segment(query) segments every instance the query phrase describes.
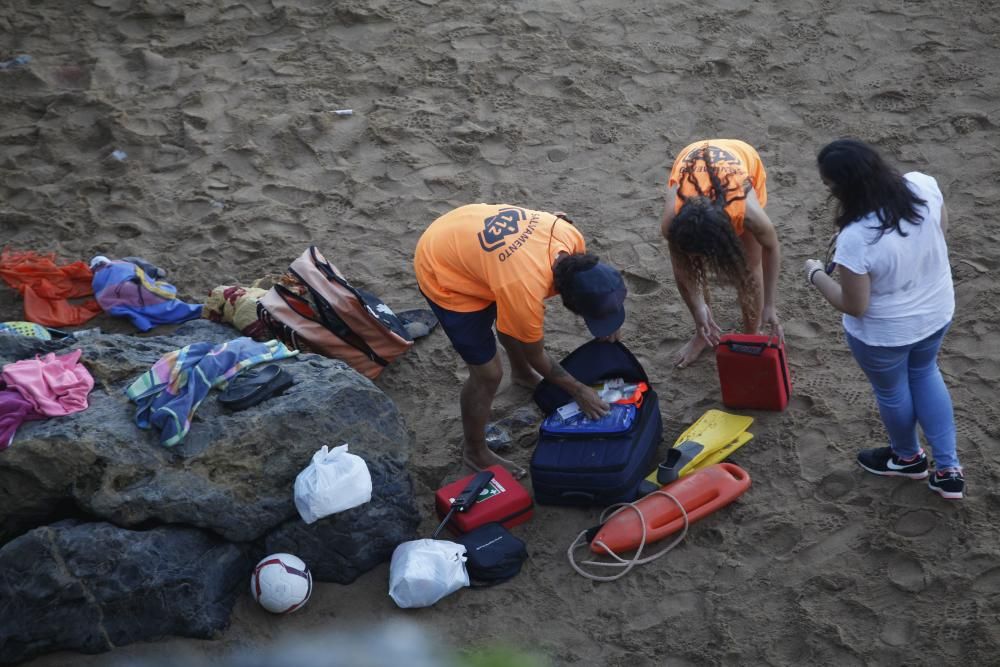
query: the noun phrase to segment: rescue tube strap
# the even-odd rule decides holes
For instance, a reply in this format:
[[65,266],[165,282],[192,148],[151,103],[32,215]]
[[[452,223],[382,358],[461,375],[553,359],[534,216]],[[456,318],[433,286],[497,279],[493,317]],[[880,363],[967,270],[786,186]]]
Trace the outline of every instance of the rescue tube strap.
[[[596,542],[615,562],[587,561],[575,562],[574,551],[581,546],[587,546],[587,530],[581,532],[567,550],[567,557],[574,570],[582,576],[595,581],[614,581],[626,575],[633,567],[654,561],[673,549],[685,538],[689,525],[688,513],[681,502],[669,492],[658,490],[648,495],[661,495],[674,502],[680,510],[684,523],[683,528],[678,536],[667,546],[653,555],[643,558],[642,553],[646,544],[647,526],[643,513],[634,502],[611,505],[603,511],[599,521],[602,525],[609,519],[620,512],[631,510],[637,513],[642,530],[641,540],[634,556],[629,559],[622,558],[602,542]],[[581,566],[622,568],[617,574],[604,576],[585,571]],[[609,516],[608,511],[614,510]]]

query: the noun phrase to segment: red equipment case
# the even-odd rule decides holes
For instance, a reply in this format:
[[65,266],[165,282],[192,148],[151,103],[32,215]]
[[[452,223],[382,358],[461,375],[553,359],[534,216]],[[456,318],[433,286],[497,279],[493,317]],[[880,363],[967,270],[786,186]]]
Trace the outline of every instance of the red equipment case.
[[782,411],[787,405],[792,391],[791,380],[784,345],[775,338],[768,335],[726,334],[721,336],[716,352],[717,367],[721,386],[723,402],[728,408]]
[[[448,524],[448,528],[455,534],[464,534],[486,523],[497,522],[509,529],[529,520],[533,514],[533,502],[529,493],[505,468],[497,464],[485,469],[494,473],[494,477],[478,497],[476,503],[466,512],[455,512]],[[438,516],[443,519],[450,509],[452,501],[469,483],[474,475],[470,475],[443,487],[436,492],[435,503]]]

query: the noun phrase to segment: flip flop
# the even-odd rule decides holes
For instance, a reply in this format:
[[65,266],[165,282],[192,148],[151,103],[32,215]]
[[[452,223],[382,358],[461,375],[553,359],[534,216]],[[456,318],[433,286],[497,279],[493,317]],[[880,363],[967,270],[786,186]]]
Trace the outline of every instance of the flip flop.
[[267,399],[280,394],[295,383],[292,375],[277,365],[272,364],[257,370],[238,375],[218,396],[218,402],[225,407],[235,411],[241,410],[254,406]]
[[396,315],[403,324],[410,337],[415,340],[429,334],[438,325],[438,319],[430,309],[412,309],[396,313]]

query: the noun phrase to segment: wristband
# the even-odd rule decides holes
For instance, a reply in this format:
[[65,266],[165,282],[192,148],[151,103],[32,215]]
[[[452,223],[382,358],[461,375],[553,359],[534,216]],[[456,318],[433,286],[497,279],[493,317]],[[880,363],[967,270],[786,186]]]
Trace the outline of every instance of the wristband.
[[823,267],[816,267],[810,271],[808,278],[809,285],[815,286],[814,277],[817,272],[824,271]]

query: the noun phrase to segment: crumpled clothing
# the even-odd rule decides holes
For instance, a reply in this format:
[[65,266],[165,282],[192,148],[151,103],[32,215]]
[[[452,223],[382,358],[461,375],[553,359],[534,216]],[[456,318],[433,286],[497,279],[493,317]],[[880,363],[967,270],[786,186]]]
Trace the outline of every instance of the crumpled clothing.
[[13,251],[5,248],[0,255],[0,277],[23,296],[24,302],[25,319],[45,326],[60,327],[81,325],[101,313],[101,307],[93,298],[80,304],[72,304],[67,300],[91,296],[93,292],[91,281],[93,274],[85,262],[78,261],[60,266],[56,264],[55,254],[40,255],[32,251]]
[[[177,289],[167,282],[151,279],[143,266],[129,261],[108,259],[100,256],[92,260],[94,271],[92,285],[100,307],[110,314],[128,318],[138,330],[145,332],[160,324],[176,324],[201,317],[202,309],[201,304],[188,304],[176,298]],[[162,270],[143,261],[144,266],[153,269],[158,275]]]
[[11,445],[18,428],[25,421],[45,419],[46,416],[36,412],[31,402],[24,398],[19,391],[12,389],[0,390],[0,452]]
[[79,361],[83,351],[78,349],[61,356],[51,353],[39,358],[22,360],[3,366],[2,377],[8,388],[18,391],[32,406],[35,411],[46,416],[62,416],[85,410],[88,406],[88,396],[94,385],[93,377]]
[[267,290],[260,288],[222,285],[214,288],[207,299],[202,313],[203,317],[212,321],[231,324],[243,335],[258,340],[266,340],[272,337],[266,326],[257,317],[257,301],[266,294]]
[[246,336],[218,345],[206,342],[193,344],[166,354],[148,371],[134,381],[126,390],[127,397],[138,405],[135,422],[142,429],[156,428],[160,430],[160,443],[168,447],[181,443],[189,431],[194,413],[213,388],[223,386],[234,376],[246,368],[264,362],[290,357],[298,354],[275,339],[259,344]]

